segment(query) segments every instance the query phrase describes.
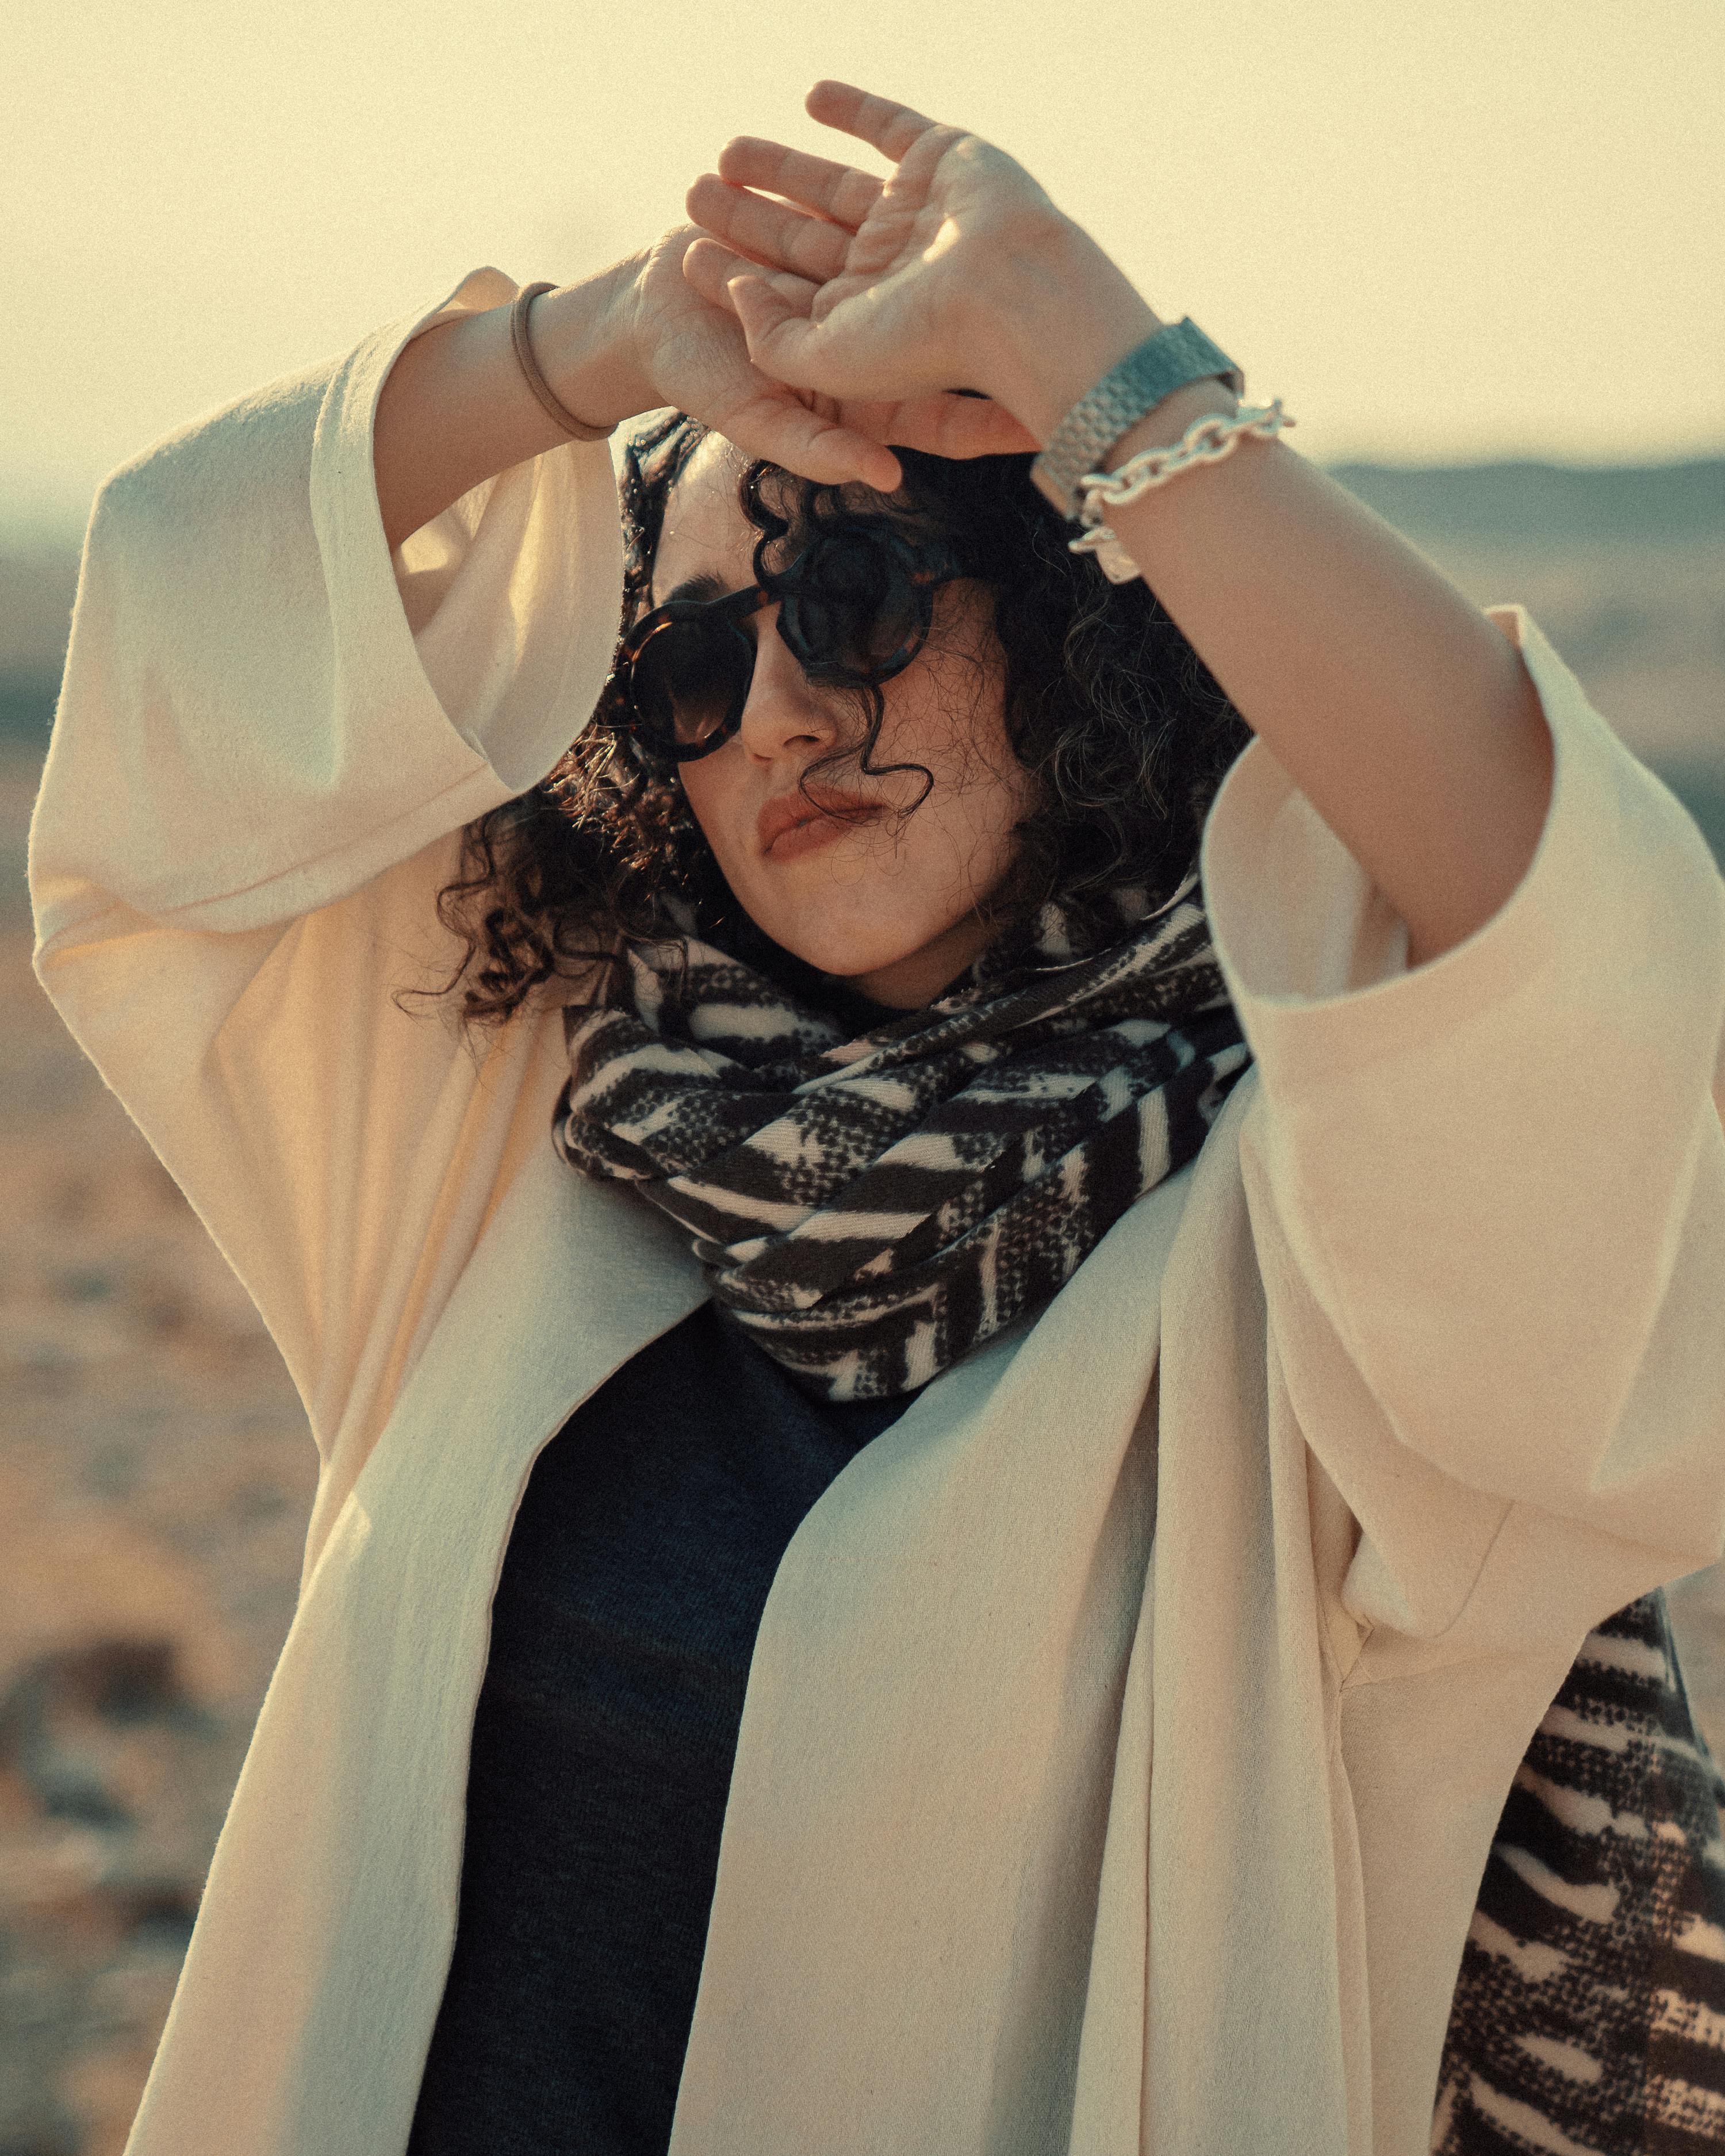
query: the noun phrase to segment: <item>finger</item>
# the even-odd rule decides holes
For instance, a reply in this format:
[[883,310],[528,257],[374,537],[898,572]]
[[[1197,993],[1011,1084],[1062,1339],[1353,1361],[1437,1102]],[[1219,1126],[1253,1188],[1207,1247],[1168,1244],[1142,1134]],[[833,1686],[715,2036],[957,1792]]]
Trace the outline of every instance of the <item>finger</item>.
[[699,177],[688,191],[686,206],[689,215],[716,238],[760,263],[824,283],[843,270],[850,234],[834,224],[819,220],[710,174]]
[[718,158],[719,176],[726,182],[778,194],[854,231],[864,220],[882,192],[882,182],[859,170],[761,138],[742,136],[727,142]]
[[993,401],[945,394],[909,401],[901,409],[898,423],[886,439],[906,446],[925,449],[933,454],[954,459],[1034,452],[1042,444],[1004,408]]
[[798,388],[814,387],[808,379],[803,351],[814,331],[809,316],[815,288],[784,273],[763,275],[747,266],[726,280],[726,299],[742,326],[752,362],[777,381]]
[[[684,260],[686,264],[688,254],[694,246],[715,244],[709,235],[696,228],[685,228],[690,234],[689,239],[685,240]],[[745,248],[733,243],[727,251],[733,252],[738,263],[754,260]],[[773,264],[763,262],[758,266],[770,269],[778,266]]]
[[801,404],[778,385],[756,377],[759,389],[726,411],[714,413],[711,424],[747,456],[762,458],[819,484],[838,485],[854,480],[890,494],[902,483],[902,468],[889,447]]
[[[752,260],[714,239],[704,238],[695,240],[685,254],[682,267],[685,279],[704,300],[735,313],[731,290],[732,281],[753,271],[758,267]],[[769,272],[779,289],[777,296],[787,311],[800,314],[806,321],[818,286],[788,272]]]
[[865,141],[896,162],[901,159],[915,142],[937,123],[909,107],[865,91],[856,86],[827,79],[816,83],[805,99],[805,109],[817,121]]
[[801,388],[814,387],[808,377],[804,349],[814,330],[809,317],[819,287],[788,272],[763,273],[713,240],[696,241],[685,255],[683,267],[685,280],[704,298],[728,309],[742,328],[751,362],[778,382]]
[[895,402],[845,401],[842,408],[843,423],[875,439],[955,460],[1033,451],[1040,445],[1004,408],[989,400],[965,398],[949,392]]

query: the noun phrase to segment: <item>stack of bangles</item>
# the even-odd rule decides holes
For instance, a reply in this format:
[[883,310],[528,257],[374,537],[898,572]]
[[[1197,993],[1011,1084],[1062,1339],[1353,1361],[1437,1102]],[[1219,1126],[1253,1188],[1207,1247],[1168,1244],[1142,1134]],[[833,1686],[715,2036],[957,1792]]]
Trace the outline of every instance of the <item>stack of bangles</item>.
[[1156,445],[1138,452],[1112,474],[1088,468],[1170,393],[1194,381],[1219,377],[1238,398],[1245,388],[1241,371],[1189,318],[1164,328],[1133,351],[1067,413],[1032,466],[1031,477],[1042,492],[1083,530],[1068,545],[1074,553],[1093,553],[1111,583],[1127,583],[1141,573],[1105,520],[1107,511],[1127,506],[1189,468],[1222,459],[1247,435],[1270,439],[1296,423],[1277,398],[1269,405],[1244,406],[1230,416],[1214,413],[1194,421],[1178,444]]

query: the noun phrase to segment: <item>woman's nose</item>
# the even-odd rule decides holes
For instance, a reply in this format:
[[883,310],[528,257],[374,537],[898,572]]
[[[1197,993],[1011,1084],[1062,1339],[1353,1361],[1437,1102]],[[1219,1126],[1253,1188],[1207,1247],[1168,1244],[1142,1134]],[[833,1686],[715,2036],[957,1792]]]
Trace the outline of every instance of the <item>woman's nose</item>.
[[790,747],[829,742],[837,734],[834,715],[819,696],[778,631],[778,608],[775,607],[757,615],[757,654],[749,691],[739,725],[739,736],[747,750],[768,762]]

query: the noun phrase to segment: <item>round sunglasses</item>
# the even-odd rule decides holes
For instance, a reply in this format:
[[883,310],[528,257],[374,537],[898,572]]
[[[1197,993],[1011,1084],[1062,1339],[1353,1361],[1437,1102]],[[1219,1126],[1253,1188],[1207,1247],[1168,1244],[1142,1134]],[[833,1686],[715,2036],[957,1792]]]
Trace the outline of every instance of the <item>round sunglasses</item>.
[[935,589],[968,573],[957,550],[947,542],[918,547],[893,529],[853,527],[817,535],[783,572],[764,572],[756,548],[756,584],[711,600],[672,600],[647,613],[628,632],[613,670],[628,723],[643,749],[656,761],[680,764],[711,754],[738,731],[752,681],[757,643],[743,624],[749,614],[777,603],[776,630],[809,680],[885,681],[911,665],[932,629]]

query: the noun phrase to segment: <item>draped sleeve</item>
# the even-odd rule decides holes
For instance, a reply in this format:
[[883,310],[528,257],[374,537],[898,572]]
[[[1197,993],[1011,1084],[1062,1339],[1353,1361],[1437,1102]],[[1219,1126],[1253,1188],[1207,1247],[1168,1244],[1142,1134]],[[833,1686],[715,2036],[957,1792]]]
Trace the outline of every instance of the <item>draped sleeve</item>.
[[345,1487],[429,1334],[526,1137],[516,1126],[545,1029],[522,1019],[480,1051],[465,1047],[442,1010],[393,994],[448,979],[461,947],[435,917],[435,896],[455,872],[464,825],[542,778],[587,721],[611,657],[620,598],[621,548],[607,445],[562,444],[478,487],[391,556],[377,498],[371,442],[378,393],[400,349],[436,321],[506,303],[516,287],[497,270],[480,269],[435,306],[370,334],[346,356],[272,383],[182,428],[110,475],[97,495],[85,541],[64,680],[29,837],[36,974],[67,1025],[171,1172],[255,1301],[299,1389],[326,1465],[346,1445]]
[[1356,1676],[1382,1674],[1402,1641],[1445,1642],[1447,1654],[1568,1640],[1650,1586],[1712,1561],[1725,1537],[1725,886],[1696,826],[1664,786],[1621,747],[1534,624],[1516,607],[1492,617],[1521,650],[1554,741],[1555,778],[1545,829],[1523,880],[1496,914],[1461,944],[1410,970],[1404,925],[1260,742],[1230,772],[1205,829],[1204,880],[1222,964],[1258,1065],[1255,1096],[1240,1128],[1241,1168],[1270,1321],[1272,1377],[1358,1530],[1341,1595],[1366,1645]]

